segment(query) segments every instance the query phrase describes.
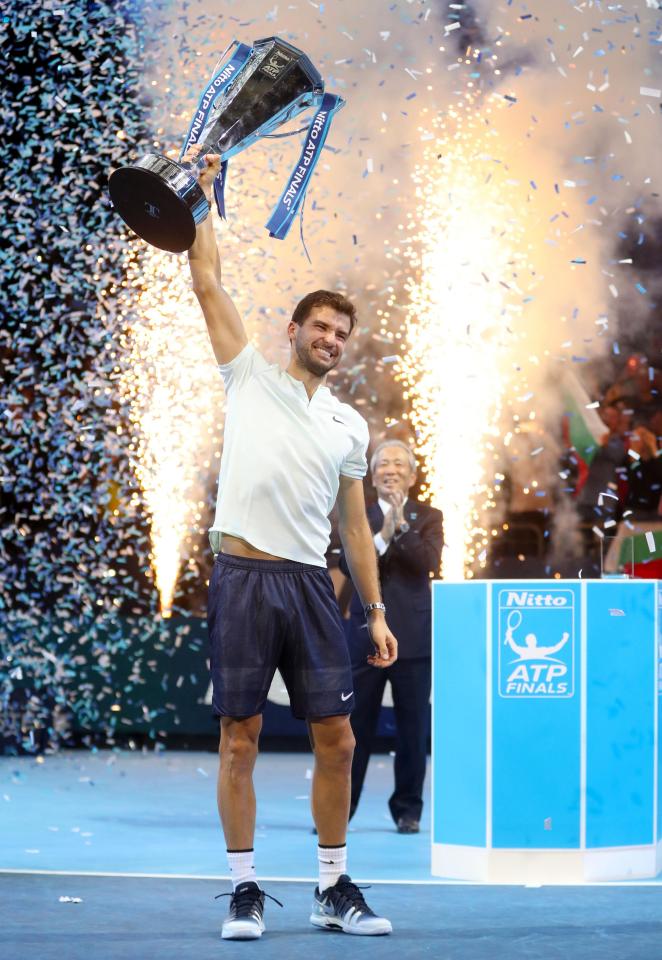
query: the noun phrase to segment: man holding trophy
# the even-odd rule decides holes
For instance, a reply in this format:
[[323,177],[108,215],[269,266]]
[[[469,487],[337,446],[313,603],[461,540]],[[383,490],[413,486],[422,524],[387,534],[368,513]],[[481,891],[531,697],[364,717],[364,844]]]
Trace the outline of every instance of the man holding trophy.
[[288,689],[294,715],[306,720],[315,759],[311,803],[318,834],[319,884],[315,891],[310,919],[313,925],[361,935],[390,934],[391,922],[374,914],[346,871],[346,837],[354,740],[349,720],[353,702],[351,666],[340,615],[325,560],[330,531],[329,515],[337,499],[345,556],[361,600],[375,651],[368,659],[375,668],[389,667],[397,657],[397,641],[387,626],[380,594],[372,535],[366,517],[362,480],[367,470],[368,426],[354,409],[336,399],[325,384],[326,374],[339,364],[356,319],[353,304],[341,294],[322,290],[310,294],[298,304],[287,329],[292,354],[286,371],[268,363],[249,342],[236,307],[222,285],[221,263],[210,216],[212,188],[221,216],[228,159],[306,109],[316,107],[297,162],[266,227],[272,237],[282,240],[294,222],[341,98],[325,92],[322,77],[303,52],[277,36],[247,44],[234,42],[203,92],[178,161],[152,153],[111,173],[109,192],[117,212],[136,233],[151,244],[174,253],[188,250],[193,287],[201,306],[226,390],[227,408],[216,514],[209,538],[216,558],[210,584],[208,613],[214,712],[221,724],[218,806],[226,840],[233,891],[222,934],[225,939],[254,939],[262,935],[265,893],[256,883],[253,850],[256,805],[252,777],[265,702],[274,673],[279,669]]
[[[193,287],[202,308],[228,398],[217,508],[211,538],[217,554],[210,583],[209,616],[214,712],[222,718],[218,801],[234,888],[223,938],[258,938],[263,930],[264,893],[256,883],[253,853],[255,798],[252,782],[263,708],[274,672],[279,668],[288,689],[294,715],[306,719],[315,758],[311,803],[319,841],[319,885],[314,894],[311,923],[359,935],[391,933],[391,922],[374,914],[346,873],[346,835],[354,742],[349,720],[353,700],[351,668],[340,616],[324,558],[329,536],[328,516],[337,497],[345,554],[364,606],[375,653],[369,659],[376,669],[390,666],[397,656],[397,643],[387,626],[380,597],[372,535],[366,519],[362,479],[366,471],[367,423],[350,406],[339,402],[325,385],[326,374],[338,365],[355,321],[353,305],[339,294],[321,290],[308,295],[297,307],[288,328],[292,357],[286,371],[268,363],[249,342],[237,309],[222,285],[221,264],[210,216],[199,226],[189,256]],[[209,154],[198,182],[208,197],[221,161]]]

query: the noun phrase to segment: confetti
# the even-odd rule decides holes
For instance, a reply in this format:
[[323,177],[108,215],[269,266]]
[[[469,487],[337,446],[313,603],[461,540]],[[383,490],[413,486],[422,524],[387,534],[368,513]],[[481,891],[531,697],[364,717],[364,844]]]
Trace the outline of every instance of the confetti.
[[[223,393],[199,309],[192,298],[185,260],[162,255],[131,239],[109,205],[105,184],[110,170],[151,150],[176,152],[200,91],[218,55],[236,32],[245,41],[265,34],[258,20],[206,15],[197,2],[180,9],[163,28],[131,0],[68,3],[59,11],[47,0],[26,17],[19,0],[8,0],[3,35],[3,117],[21,118],[21,141],[8,130],[3,200],[21,230],[4,228],[3,291],[11,309],[0,336],[4,380],[1,479],[3,573],[0,590],[0,642],[3,658],[0,691],[0,732],[15,751],[38,752],[94,731],[109,745],[137,729],[155,739],[178,723],[178,706],[204,678],[204,612],[211,559],[205,535],[213,514],[223,423]],[[281,363],[287,317],[302,294],[321,285],[343,288],[375,195],[392,217],[383,184],[387,155],[373,130],[363,146],[376,184],[361,206],[348,186],[346,200],[326,177],[307,205],[306,230],[319,247],[314,271],[302,260],[299,244],[276,245],[264,235],[263,223],[291,161],[285,143],[260,143],[232,162],[228,191],[229,225],[219,226],[229,279],[254,340]],[[414,133],[417,118],[392,124],[395,79],[376,51],[397,49],[411,28],[396,9],[382,18],[379,49],[366,37],[363,44],[373,75],[360,92],[347,93],[353,109],[324,156],[346,172],[358,149],[350,144],[360,117],[372,112],[404,141]],[[362,332],[355,339],[369,371],[354,383],[342,369],[334,379],[340,396],[352,396],[380,431],[385,407],[399,417],[404,404],[393,381],[384,377],[381,356],[397,349],[391,330],[378,343]],[[324,50],[343,77],[357,69],[344,36]],[[187,671],[167,664],[181,649],[200,650],[200,682]],[[389,298],[386,290],[363,293],[359,280],[355,284],[361,315],[368,317]],[[397,71],[423,87],[424,65],[399,55]],[[261,12],[276,33],[278,8],[269,4]],[[35,177],[33,157],[47,170],[48,189]],[[339,250],[346,228],[357,243]],[[328,75],[330,90],[347,82]],[[388,283],[403,276],[394,263]]]
[[[306,49],[309,36],[322,37],[319,61],[329,85],[349,100],[324,156],[329,168],[310,198],[305,220],[314,267],[301,258],[297,239],[276,247],[261,227],[289,166],[288,141],[257,144],[230,164],[227,223],[219,227],[228,280],[254,341],[273,359],[284,360],[286,319],[300,294],[323,284],[347,290],[357,299],[361,321],[333,387],[369,417],[373,435],[415,436],[424,496],[445,509],[451,572],[470,576],[490,561],[489,542],[504,504],[494,493],[515,476],[546,507],[567,481],[544,445],[544,426],[558,431],[558,369],[601,363],[619,366],[659,300],[659,283],[645,262],[657,263],[656,165],[659,89],[631,84],[658,76],[659,12],[651,8],[611,17],[600,4],[568,6],[566,15],[482,4],[480,30],[468,44],[469,5],[451,4],[441,19],[401,2],[384,9],[377,23],[354,11],[308,4],[290,38]],[[2,34],[5,200],[2,264],[7,320],[0,333],[4,381],[0,473],[3,575],[0,588],[1,732],[10,724],[12,749],[39,752],[94,729],[110,743],[141,729],[155,738],[178,721],[178,707],[198,681],[176,656],[200,640],[210,563],[205,531],[213,510],[223,423],[223,395],[182,261],[155,253],[129,237],[109,206],[105,186],[109,170],[151,149],[176,152],[190,112],[219,52],[235,34],[246,40],[280,31],[283,7],[249,0],[239,19],[222,10],[210,15],[198,0],[154,13],[130,0],[36,4],[7,0]]]

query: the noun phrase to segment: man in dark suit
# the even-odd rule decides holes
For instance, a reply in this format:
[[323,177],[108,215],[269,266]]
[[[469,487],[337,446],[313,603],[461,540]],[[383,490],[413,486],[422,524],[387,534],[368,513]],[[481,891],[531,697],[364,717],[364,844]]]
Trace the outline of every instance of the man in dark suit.
[[[372,481],[379,501],[367,510],[378,559],[382,594],[391,627],[399,639],[399,660],[383,671],[372,671],[367,659],[372,650],[363,609],[355,592],[350,605],[349,641],[354,683],[354,705],[351,722],[356,742],[352,770],[350,818],[358,804],[375,736],[386,680],[391,682],[396,728],[396,744],[394,768],[395,788],[389,800],[390,811],[399,833],[417,833],[423,804],[422,795],[426,769],[427,738],[431,681],[431,599],[430,576],[439,576],[443,541],[443,520],[441,511],[407,497],[416,480],[416,462],[411,448],[400,440],[390,440],[379,443],[371,460]],[[351,576],[345,557],[341,553],[339,566],[345,576]]]

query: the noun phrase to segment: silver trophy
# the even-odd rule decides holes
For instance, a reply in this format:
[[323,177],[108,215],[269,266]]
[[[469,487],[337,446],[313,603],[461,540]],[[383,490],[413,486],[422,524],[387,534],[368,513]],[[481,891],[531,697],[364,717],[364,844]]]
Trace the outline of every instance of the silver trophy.
[[[342,99],[325,93],[321,75],[302,51],[277,36],[257,41],[251,46],[234,42],[229,56],[215,72],[201,99],[182,150],[182,157],[194,143],[200,147],[199,159],[195,163],[176,161],[155,153],[148,153],[137,162],[117,169],[109,177],[109,191],[113,205],[126,224],[141,238],[160,249],[178,253],[189,249],[195,238],[196,226],[209,215],[210,206],[199,185],[196,174],[205,164],[204,157],[207,153],[219,154],[223,162],[222,176],[214,185],[219,211],[223,213],[223,184],[228,159],[243,150],[260,137],[273,135],[273,131],[311,106],[325,104],[324,120],[343,104]],[[283,207],[284,215],[271,235],[281,237],[286,234],[293,212],[291,195]],[[295,206],[302,202],[307,182],[317,158],[317,154],[300,172],[296,184],[302,183]],[[326,131],[313,121],[308,134],[316,151],[323,145]]]

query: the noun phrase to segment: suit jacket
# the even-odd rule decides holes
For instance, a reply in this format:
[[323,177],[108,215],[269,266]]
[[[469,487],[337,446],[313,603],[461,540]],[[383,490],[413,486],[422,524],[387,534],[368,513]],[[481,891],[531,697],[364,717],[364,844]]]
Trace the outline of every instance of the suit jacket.
[[[410,659],[431,656],[431,598],[430,573],[439,578],[443,540],[443,517],[440,511],[422,502],[408,499],[403,513],[411,529],[391,541],[385,554],[378,558],[379,575],[388,624],[398,641],[400,659]],[[368,633],[364,613],[358,594],[354,591],[350,605],[350,628],[348,633],[352,663],[361,663],[373,649]],[[381,529],[384,516],[378,504],[374,504],[366,511],[373,534]],[[339,565],[344,575],[349,576],[349,570],[342,550]]]

